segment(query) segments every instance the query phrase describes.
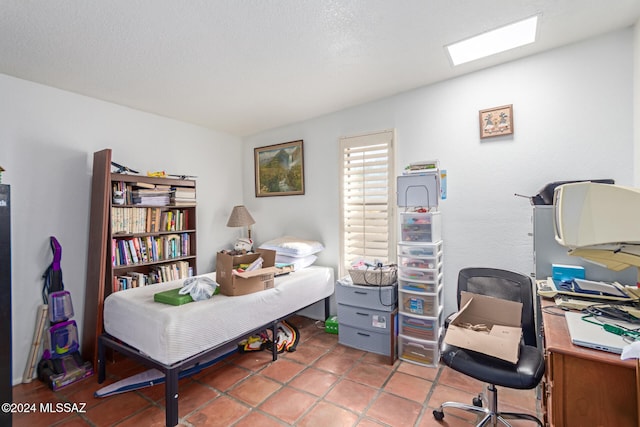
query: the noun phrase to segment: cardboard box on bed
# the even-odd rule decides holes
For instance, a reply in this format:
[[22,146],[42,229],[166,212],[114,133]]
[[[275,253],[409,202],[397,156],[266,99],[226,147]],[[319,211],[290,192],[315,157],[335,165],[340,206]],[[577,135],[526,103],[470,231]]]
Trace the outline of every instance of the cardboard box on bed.
[[[254,253],[249,253],[242,255],[232,255],[222,252],[217,253],[216,270],[216,281],[220,286],[220,291],[223,295],[232,296],[244,295],[268,289],[274,286],[275,261],[276,251],[264,249],[259,249]],[[239,273],[233,273],[233,267],[242,264],[250,264],[261,256],[263,259],[263,267],[260,269]]]
[[[522,332],[521,325],[521,319],[522,303],[481,295],[466,292],[462,292],[460,304],[461,308],[449,324],[444,339],[446,343],[492,356],[513,363],[517,363],[519,356],[519,349]],[[484,324],[492,330],[488,333],[481,331],[476,331],[464,326],[465,324],[478,325]]]

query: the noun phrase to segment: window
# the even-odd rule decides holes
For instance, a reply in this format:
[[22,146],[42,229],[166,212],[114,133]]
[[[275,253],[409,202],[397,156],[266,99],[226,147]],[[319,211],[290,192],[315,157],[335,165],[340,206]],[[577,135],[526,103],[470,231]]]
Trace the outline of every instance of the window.
[[394,198],[395,190],[394,155],[394,131],[389,130],[383,132],[340,138],[341,165],[340,170],[340,188],[341,252],[340,277],[347,274],[347,270],[354,261],[361,259],[386,263],[395,262],[395,231]]

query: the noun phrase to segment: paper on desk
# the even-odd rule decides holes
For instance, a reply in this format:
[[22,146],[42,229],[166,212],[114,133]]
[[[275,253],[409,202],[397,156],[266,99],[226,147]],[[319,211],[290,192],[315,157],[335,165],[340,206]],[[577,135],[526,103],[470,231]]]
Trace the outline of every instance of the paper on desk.
[[624,347],[623,348],[621,356],[621,360],[634,359],[639,359],[640,357],[640,341],[636,341]]

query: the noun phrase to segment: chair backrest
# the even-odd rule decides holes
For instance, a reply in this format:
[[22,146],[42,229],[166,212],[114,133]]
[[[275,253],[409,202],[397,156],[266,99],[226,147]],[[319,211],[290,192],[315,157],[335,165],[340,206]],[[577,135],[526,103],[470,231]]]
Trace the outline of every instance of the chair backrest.
[[532,346],[537,346],[537,337],[534,314],[533,291],[533,283],[530,277],[510,271],[492,268],[465,268],[459,271],[457,297],[458,308],[460,305],[460,293],[464,291],[523,303],[522,304],[522,322],[523,336],[525,344]]

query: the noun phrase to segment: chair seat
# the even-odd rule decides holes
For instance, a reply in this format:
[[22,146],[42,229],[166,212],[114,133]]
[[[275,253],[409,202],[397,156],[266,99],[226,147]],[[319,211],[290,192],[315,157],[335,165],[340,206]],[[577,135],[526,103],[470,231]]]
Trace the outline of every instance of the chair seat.
[[518,362],[514,364],[484,354],[442,343],[441,352],[441,359],[448,366],[457,371],[484,382],[500,386],[517,389],[532,389],[538,385],[544,374],[545,363],[543,355],[538,348],[526,345],[520,345],[520,356]]

